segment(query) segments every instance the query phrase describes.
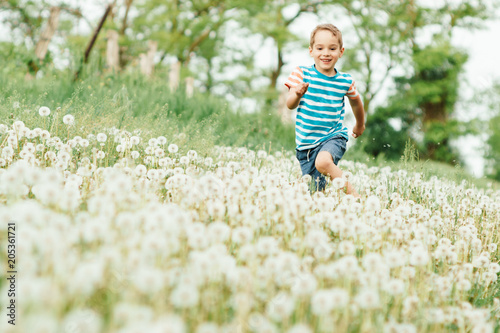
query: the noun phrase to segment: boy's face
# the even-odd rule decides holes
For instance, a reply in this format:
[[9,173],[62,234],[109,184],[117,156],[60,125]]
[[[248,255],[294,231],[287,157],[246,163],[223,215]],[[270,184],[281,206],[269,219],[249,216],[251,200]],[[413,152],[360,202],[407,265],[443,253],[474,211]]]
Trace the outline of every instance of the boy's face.
[[337,37],[333,35],[333,33],[327,30],[320,30],[316,32],[314,39],[314,43],[312,47],[310,45],[309,50],[311,57],[313,57],[316,67],[319,72],[328,76],[335,76],[335,65],[338,60],[344,53],[344,47],[340,48],[339,42]]

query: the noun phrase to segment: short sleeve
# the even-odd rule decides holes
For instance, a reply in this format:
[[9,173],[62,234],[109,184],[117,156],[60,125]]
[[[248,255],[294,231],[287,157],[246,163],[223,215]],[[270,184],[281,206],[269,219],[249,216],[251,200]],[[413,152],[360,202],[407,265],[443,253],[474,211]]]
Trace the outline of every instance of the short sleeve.
[[292,87],[294,87],[300,83],[303,82],[303,72],[301,68],[300,67],[296,67],[290,75],[285,83],[285,86],[289,89]]
[[356,87],[354,79],[353,79],[352,83],[349,88],[348,92],[345,94],[349,97],[348,98],[352,99],[358,97],[359,95],[359,94]]

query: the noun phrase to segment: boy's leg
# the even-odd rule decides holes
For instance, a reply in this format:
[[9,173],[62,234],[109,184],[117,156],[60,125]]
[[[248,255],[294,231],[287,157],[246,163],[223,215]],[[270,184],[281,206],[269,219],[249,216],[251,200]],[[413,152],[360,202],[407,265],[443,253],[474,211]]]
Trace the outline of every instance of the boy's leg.
[[323,190],[326,184],[326,180],[324,176],[315,168],[315,158],[317,154],[317,150],[312,149],[308,150],[304,150],[300,151],[296,150],[296,156],[299,162],[302,171],[302,175],[311,175],[311,182],[309,185],[309,190],[312,192],[319,190]]
[[[315,162],[315,166],[318,171],[324,175],[330,176],[331,179],[337,178],[342,176],[342,170],[335,164],[332,156],[330,152],[326,151],[320,151],[317,156]],[[359,197],[359,195],[350,183],[347,180],[345,189],[347,194],[351,194],[356,197]]]

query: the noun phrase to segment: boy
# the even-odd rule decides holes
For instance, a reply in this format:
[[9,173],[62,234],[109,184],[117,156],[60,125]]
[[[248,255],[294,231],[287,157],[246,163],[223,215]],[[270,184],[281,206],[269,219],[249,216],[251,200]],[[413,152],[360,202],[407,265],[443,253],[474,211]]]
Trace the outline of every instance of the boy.
[[[337,72],[335,65],[344,52],[341,33],[338,28],[331,24],[320,24],[311,32],[309,51],[310,55],[314,60],[314,66],[300,66],[295,69],[285,83],[289,90],[286,102],[288,109],[297,108],[296,127],[296,156],[300,163],[303,175],[308,174],[312,176],[314,187],[324,191],[326,183],[325,175],[330,176],[331,180],[342,176],[342,172],[337,164],[345,152],[348,138],[347,128],[342,125],[345,113],[344,96],[347,96],[356,119],[356,123],[353,129],[353,137],[357,138],[362,134],[365,128],[364,121],[364,108],[353,79],[350,74]],[[359,195],[347,180],[345,187],[345,192],[359,198]]]

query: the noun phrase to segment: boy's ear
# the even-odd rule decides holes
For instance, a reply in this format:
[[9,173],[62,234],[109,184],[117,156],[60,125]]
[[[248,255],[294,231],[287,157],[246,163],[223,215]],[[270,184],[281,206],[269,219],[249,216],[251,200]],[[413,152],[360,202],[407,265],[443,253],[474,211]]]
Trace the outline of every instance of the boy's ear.
[[311,57],[312,55],[313,50],[311,46],[309,46],[309,53]]
[[339,58],[342,57],[343,54],[345,49],[343,46],[341,50],[340,49],[340,54]]

